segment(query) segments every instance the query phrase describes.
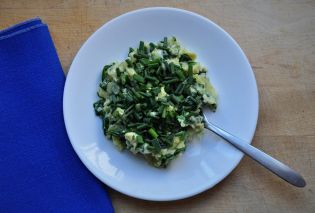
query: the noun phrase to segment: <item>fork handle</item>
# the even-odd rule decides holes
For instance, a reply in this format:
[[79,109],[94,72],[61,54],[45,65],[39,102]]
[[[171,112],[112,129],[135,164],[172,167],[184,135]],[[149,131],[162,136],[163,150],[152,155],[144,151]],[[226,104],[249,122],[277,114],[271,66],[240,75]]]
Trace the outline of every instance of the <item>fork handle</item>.
[[229,133],[213,124],[209,122],[205,122],[205,128],[212,131],[217,135],[221,137],[238,149],[269,170],[284,180],[293,185],[297,187],[305,187],[306,183],[302,176],[292,169],[286,165],[267,154],[251,145],[245,142],[241,139]]

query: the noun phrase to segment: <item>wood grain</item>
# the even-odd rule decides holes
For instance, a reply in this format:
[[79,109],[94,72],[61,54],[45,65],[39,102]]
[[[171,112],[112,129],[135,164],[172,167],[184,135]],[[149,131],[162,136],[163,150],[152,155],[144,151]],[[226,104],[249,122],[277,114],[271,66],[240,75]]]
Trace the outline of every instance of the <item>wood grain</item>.
[[58,0],[54,1],[23,1],[1,0],[0,7],[0,29],[10,25],[35,16],[39,16],[48,24],[64,69],[66,74],[74,56],[84,41],[100,26],[111,19],[125,12],[143,7],[156,6],[169,6],[183,8],[196,12],[209,18],[221,26],[235,38],[247,55],[255,73],[259,88],[260,98],[260,111],[259,122],[253,144],[285,162],[303,174],[307,182],[307,187],[302,189],[295,188],[277,178],[251,160],[245,157],[237,168],[223,181],[212,189],[192,198],[174,202],[149,202],[131,198],[109,189],[116,212],[191,212],[315,212],[315,1],[295,0],[282,1],[276,0],[257,1],[245,0],[213,1],[199,0],[195,1],[133,0],[125,1],[103,0],[77,1],[73,0],[67,1]]

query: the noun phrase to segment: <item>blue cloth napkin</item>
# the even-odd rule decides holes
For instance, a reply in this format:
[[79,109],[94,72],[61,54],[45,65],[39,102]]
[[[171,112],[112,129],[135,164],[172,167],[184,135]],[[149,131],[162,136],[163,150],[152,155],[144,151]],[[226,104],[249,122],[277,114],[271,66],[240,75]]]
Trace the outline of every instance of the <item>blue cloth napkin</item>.
[[0,212],[99,212],[113,212],[113,208],[104,185],[97,180],[84,166],[78,158],[71,146],[66,133],[63,118],[62,105],[63,91],[65,79],[57,54],[47,27],[39,18],[35,18],[9,28],[0,32]]

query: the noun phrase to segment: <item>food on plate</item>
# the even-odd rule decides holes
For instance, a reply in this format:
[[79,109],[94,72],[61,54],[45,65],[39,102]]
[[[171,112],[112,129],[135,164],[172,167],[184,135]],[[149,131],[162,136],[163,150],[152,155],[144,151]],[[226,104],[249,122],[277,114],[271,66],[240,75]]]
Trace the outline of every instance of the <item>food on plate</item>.
[[178,155],[184,151],[191,136],[200,133],[204,127],[202,112],[202,106],[206,105],[215,112],[217,106],[217,96],[215,90],[206,76],[207,69],[195,60],[196,54],[182,47],[175,37],[165,37],[162,41],[155,43],[140,42],[138,48],[129,48],[128,58],[121,62],[114,62],[104,66],[98,91],[99,100],[94,103],[95,114],[102,118],[104,134],[111,139],[119,150],[127,149],[133,153],[143,155],[148,162],[156,167],[165,167]]

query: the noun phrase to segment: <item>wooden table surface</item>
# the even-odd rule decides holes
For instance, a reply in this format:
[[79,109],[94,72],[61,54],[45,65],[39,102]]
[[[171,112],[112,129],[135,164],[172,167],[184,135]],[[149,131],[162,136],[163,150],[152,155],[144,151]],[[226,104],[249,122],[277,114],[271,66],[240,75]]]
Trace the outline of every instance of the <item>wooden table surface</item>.
[[117,0],[64,1],[60,0],[54,1],[26,0],[22,1],[0,0],[0,29],[10,25],[35,16],[39,16],[48,24],[64,70],[66,74],[74,56],[84,41],[98,28],[104,23],[117,16],[128,11],[144,7],[155,6],[169,6],[187,9],[207,17],[221,26],[236,39],[249,59],[255,73],[258,85],[260,100],[259,120],[253,144],[288,164],[304,175],[308,185],[302,189],[294,187],[279,179],[248,158],[244,158],[236,169],[223,181],[213,188],[199,195],[188,199],[172,202],[148,202],[128,197],[113,190],[109,190],[116,212],[204,212],[315,212],[315,0],[290,0],[286,1],[274,0],[260,1],[256,0],[204,1],[173,0],[169,1]]

